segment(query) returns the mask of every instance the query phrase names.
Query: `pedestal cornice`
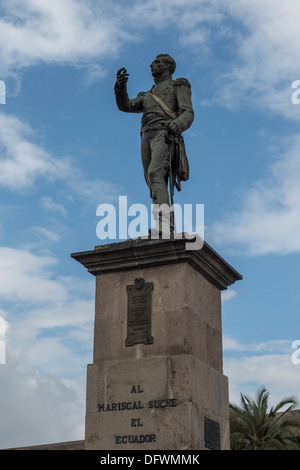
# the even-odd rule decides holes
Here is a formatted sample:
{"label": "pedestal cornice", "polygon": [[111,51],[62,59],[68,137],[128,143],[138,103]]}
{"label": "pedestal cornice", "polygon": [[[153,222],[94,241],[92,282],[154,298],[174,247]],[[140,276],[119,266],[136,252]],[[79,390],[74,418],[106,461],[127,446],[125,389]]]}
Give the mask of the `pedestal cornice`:
{"label": "pedestal cornice", "polygon": [[152,267],[162,265],[186,262],[190,264],[206,278],[221,290],[224,290],[235,282],[242,279],[242,276],[233,268],[214,250],[205,242],[198,244],[203,247],[197,250],[187,249],[187,243],[191,243],[191,236],[179,238],[154,240],[149,238],[144,238],[132,239],[122,242],[96,246],[93,250],[75,253],[70,256],[86,267],[91,274],[96,275],[117,271]]}

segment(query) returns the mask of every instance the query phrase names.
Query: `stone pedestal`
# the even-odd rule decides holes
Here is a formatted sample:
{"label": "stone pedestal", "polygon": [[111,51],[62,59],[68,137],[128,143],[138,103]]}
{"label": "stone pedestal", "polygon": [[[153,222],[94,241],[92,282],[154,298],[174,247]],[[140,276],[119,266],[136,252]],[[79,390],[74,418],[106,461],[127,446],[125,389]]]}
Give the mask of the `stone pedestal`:
{"label": "stone pedestal", "polygon": [[138,239],[120,243],[97,246],[91,251],[73,254],[72,257],[84,265],[96,278],[94,353],[93,364],[88,366],[87,380],[86,429],[85,443],[86,449],[117,450],[173,450],[214,448],[229,449],[229,415],[228,382],[222,371],[221,291],[242,277],[205,243],[200,250],[187,249],[186,239],[168,240]]}

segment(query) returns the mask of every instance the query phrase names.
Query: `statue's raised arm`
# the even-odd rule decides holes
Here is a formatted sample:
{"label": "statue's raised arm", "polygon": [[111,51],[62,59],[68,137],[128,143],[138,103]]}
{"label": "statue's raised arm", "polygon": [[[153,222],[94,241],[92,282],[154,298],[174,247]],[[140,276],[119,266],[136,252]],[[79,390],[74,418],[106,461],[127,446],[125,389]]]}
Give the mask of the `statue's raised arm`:
{"label": "statue's raised arm", "polygon": [[143,111],[142,105],[143,105],[141,98],[141,93],[134,99],[129,99],[127,88],[127,84],[129,75],[124,67],[123,67],[118,70],[116,77],[115,90],[116,102],[118,107],[121,111],[138,113]]}
{"label": "statue's raised arm", "polygon": [[129,75],[124,67],[122,67],[122,68],[118,70],[116,77],[116,84],[119,89],[125,88],[127,84]]}

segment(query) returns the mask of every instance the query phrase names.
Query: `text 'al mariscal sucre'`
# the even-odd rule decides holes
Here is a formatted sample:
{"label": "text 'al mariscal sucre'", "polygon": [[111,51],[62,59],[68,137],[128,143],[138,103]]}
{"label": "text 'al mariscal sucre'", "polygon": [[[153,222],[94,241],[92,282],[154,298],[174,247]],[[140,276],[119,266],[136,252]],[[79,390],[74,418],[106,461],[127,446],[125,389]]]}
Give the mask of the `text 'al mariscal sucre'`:
{"label": "text 'al mariscal sucre'", "polygon": [[[147,410],[154,411],[154,409],[161,409],[172,408],[177,406],[177,398],[164,398],[160,399],[146,401],[138,400],[132,400],[119,402],[101,403],[97,403],[98,411],[101,415],[108,412],[130,412],[138,410]],[[128,422],[128,432],[123,434],[113,435],[114,443],[116,445],[149,444],[157,443],[157,436],[153,433],[148,433],[144,427],[143,418],[147,415],[137,416],[135,412]],[[131,386],[130,393],[135,395],[144,393],[144,387],[140,384]]]}
{"label": "text 'al mariscal sucre'", "polygon": [[107,404],[103,403],[98,405],[98,412],[121,411],[127,411],[138,410],[146,408],[152,409],[155,408],[162,408],[173,407],[177,406],[177,399],[171,398],[172,399],[152,400],[148,401],[148,403],[144,405],[141,401],[131,401],[125,402],[109,403]]}

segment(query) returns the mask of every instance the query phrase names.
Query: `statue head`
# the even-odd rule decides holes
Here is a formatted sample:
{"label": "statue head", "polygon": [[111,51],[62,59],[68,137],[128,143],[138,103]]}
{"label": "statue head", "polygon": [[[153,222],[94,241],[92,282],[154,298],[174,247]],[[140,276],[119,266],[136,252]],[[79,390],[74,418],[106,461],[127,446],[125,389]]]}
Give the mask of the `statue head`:
{"label": "statue head", "polygon": [[175,71],[176,67],[176,63],[174,59],[168,54],[158,54],[156,58],[152,63],[150,67],[152,72],[153,76],[155,76],[159,75],[167,70],[170,75],[172,75]]}

